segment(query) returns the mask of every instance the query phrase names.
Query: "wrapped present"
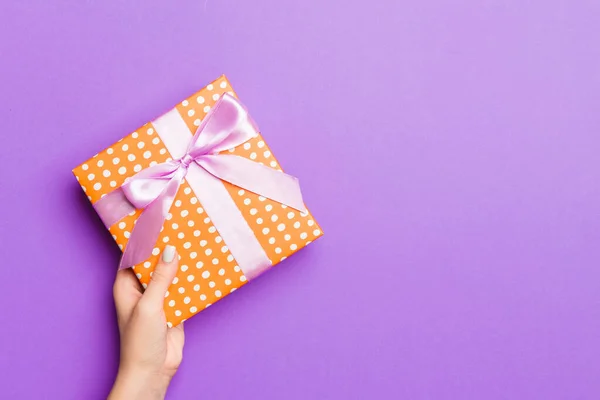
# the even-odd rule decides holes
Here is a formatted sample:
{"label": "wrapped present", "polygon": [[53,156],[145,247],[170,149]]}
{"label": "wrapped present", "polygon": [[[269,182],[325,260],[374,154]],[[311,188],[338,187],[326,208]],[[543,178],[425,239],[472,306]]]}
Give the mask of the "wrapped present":
{"label": "wrapped present", "polygon": [[159,255],[166,244],[174,245],[180,254],[179,270],[165,298],[165,310],[169,326],[175,326],[234,291],[321,236],[321,229],[304,205],[297,179],[285,173],[258,130],[257,126],[237,97],[226,77],[222,76],[163,115],[132,133],[75,168],[73,173],[123,253],[120,268],[132,268],[144,287],[148,284]]}

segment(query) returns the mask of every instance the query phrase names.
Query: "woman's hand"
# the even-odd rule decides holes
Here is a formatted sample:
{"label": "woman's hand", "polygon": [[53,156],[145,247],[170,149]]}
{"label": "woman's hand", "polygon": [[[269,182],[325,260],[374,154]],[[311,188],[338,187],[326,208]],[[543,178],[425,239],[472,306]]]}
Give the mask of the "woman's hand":
{"label": "woman's hand", "polygon": [[131,269],[118,271],[114,286],[114,296],[120,333],[121,351],[119,370],[114,386],[109,396],[109,400],[132,399],[163,399],[171,379],[176,372],[182,360],[182,351],[184,343],[183,323],[173,328],[168,328],[163,306],[165,295],[178,270],[178,257],[174,247],[167,245],[164,250],[162,257],[152,275],[152,279],[144,292]]}

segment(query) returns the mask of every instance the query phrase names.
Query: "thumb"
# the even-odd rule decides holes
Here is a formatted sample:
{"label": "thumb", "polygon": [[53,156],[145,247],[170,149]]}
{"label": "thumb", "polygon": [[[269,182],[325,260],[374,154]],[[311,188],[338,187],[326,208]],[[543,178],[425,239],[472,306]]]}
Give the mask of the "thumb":
{"label": "thumb", "polygon": [[153,272],[151,280],[143,296],[149,303],[152,303],[156,306],[162,308],[164,300],[165,294],[171,284],[177,273],[178,267],[178,259],[176,250],[174,246],[168,245],[163,250],[161,259]]}

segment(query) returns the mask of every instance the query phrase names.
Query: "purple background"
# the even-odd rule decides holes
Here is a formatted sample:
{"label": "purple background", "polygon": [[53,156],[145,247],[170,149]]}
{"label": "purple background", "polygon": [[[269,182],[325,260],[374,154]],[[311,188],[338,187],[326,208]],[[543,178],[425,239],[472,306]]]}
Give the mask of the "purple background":
{"label": "purple background", "polygon": [[0,397],[15,399],[100,399],[108,392],[117,368],[118,340],[110,288],[119,252],[99,223],[69,170],[224,72],[228,75],[286,169],[302,179],[306,200],[323,227],[325,237],[252,284],[187,322],[185,360],[167,396],[173,399],[533,399],[597,399],[600,392],[600,160],[600,27],[600,4],[597,0],[327,1],[232,0],[132,1],[3,0],[0,4],[1,221],[0,328]]}

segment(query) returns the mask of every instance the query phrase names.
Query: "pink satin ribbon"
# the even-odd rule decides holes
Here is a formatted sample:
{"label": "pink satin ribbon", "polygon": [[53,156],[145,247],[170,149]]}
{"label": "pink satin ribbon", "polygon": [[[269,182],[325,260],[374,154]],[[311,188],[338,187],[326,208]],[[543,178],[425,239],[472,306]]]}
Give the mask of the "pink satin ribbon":
{"label": "pink satin ribbon", "polygon": [[[151,254],[178,190],[187,173],[189,167],[194,163],[215,177],[303,212],[306,211],[297,178],[239,156],[219,153],[225,150],[235,147],[258,135],[258,130],[244,106],[232,96],[224,94],[208,114],[193,136],[183,157],[147,168],[126,180],[122,186],[100,199],[93,205],[106,226],[111,226],[136,209],[143,210],[134,227],[120,262],[119,269],[128,268],[146,260]],[[235,223],[234,216],[221,215],[219,219],[220,223]]]}

